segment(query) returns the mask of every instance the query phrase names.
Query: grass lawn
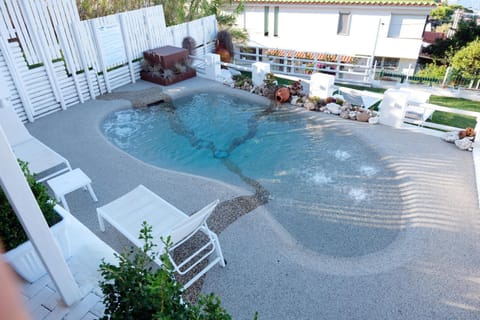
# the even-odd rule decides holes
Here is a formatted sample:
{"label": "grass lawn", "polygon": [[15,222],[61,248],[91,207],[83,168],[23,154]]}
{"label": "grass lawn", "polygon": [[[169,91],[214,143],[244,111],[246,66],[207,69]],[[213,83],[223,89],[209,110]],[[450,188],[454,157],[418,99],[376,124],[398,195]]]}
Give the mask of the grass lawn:
{"label": "grass lawn", "polygon": [[[430,122],[451,126],[460,128],[475,127],[476,121],[474,117],[460,115],[439,111],[435,111]],[[432,104],[456,109],[480,112],[480,102],[459,98],[448,97],[432,95],[429,101]],[[378,93],[384,93],[387,89],[361,86],[345,84],[341,84],[341,86],[359,90],[365,90]],[[277,78],[278,84],[282,86],[287,86],[293,82],[293,81],[281,78]],[[251,72],[247,74],[251,77]]]}
{"label": "grass lawn", "polygon": [[[435,111],[432,117],[432,122],[442,124],[448,125],[461,128],[472,127],[474,128],[476,124],[476,119],[473,117],[460,115],[438,111]],[[480,102],[459,98],[446,97],[440,96],[430,96],[430,103],[438,105],[457,109],[480,112]]]}
{"label": "grass lawn", "polygon": [[[472,127],[474,128],[476,124],[476,119],[473,117],[438,111],[435,111],[430,122],[461,128]],[[432,95],[429,101],[432,104],[456,109],[480,112],[480,102],[459,98],[448,97]],[[379,93],[383,93],[387,89],[375,88],[351,85],[341,85],[347,87],[354,89],[365,90]]]}

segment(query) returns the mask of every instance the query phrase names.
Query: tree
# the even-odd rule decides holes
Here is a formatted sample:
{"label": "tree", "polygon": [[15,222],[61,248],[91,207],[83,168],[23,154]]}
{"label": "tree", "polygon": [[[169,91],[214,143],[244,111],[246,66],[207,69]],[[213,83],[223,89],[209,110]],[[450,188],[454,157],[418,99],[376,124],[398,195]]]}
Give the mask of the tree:
{"label": "tree", "polygon": [[474,77],[480,73],[480,40],[476,39],[478,40],[473,41],[455,54],[452,60],[452,65],[455,70],[461,75],[465,77],[470,79]]}
{"label": "tree", "polygon": [[437,39],[434,44],[431,45],[424,49],[423,52],[424,53],[431,56],[435,60],[442,64],[449,64],[449,62],[455,53],[456,52],[464,47],[469,43],[480,37],[480,26],[476,24],[474,20],[466,21],[462,20],[459,24],[456,32],[452,38],[442,39]]}

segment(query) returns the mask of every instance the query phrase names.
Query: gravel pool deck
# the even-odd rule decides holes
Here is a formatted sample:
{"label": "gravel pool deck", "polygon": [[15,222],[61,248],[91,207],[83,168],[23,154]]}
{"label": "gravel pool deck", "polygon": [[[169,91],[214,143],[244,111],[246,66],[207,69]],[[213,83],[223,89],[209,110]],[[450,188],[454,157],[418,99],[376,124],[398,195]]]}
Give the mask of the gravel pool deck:
{"label": "gravel pool deck", "polygon": [[[99,202],[94,203],[87,192],[78,191],[66,196],[72,214],[114,249],[120,251],[129,242],[109,226],[104,234],[99,229],[95,209],[124,194],[138,185],[143,184],[189,214],[218,197],[223,203],[209,224],[219,233],[221,245],[228,263],[225,268],[214,267],[196,287],[204,293],[213,292],[220,296],[222,303],[234,319],[252,319],[256,310],[261,319],[480,319],[480,219],[472,154],[461,151],[435,137],[379,125],[370,125],[342,119],[335,116],[317,113],[311,115],[325,118],[330,124],[361,138],[367,148],[373,148],[396,174],[401,193],[388,196],[403,200],[402,227],[396,239],[388,247],[366,255],[349,258],[323,255],[305,248],[288,233],[276,220],[268,205],[255,207],[252,203],[252,191],[213,180],[154,167],[130,156],[107,141],[100,129],[101,122],[110,112],[163,99],[162,91],[173,98],[193,92],[204,92],[212,89],[223,90],[240,95],[250,94],[199,78],[193,78],[166,88],[141,81],[124,87],[111,94],[47,116],[27,125],[28,131],[68,159],[73,168],[80,167],[92,180]],[[371,216],[371,223],[383,228],[394,222]],[[352,210],[352,204],[340,204],[338,210]],[[352,225],[356,221],[352,212]]]}

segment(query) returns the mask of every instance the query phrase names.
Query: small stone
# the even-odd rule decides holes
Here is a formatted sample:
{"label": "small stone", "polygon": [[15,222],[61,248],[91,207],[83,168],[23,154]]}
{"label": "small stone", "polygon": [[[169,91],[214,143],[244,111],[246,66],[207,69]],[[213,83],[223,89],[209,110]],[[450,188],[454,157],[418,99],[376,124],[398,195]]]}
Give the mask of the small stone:
{"label": "small stone", "polygon": [[368,122],[368,121],[370,117],[371,116],[367,113],[369,112],[357,112],[356,116],[356,120],[362,122]]}
{"label": "small stone", "polygon": [[298,100],[299,100],[299,97],[297,96],[292,96],[291,99],[290,103],[293,105],[296,105]]}
{"label": "small stone", "polygon": [[349,119],[354,120],[356,120],[357,113],[354,111],[349,111]]}
{"label": "small stone", "polygon": [[378,124],[379,122],[379,117],[377,116],[375,116],[368,119],[369,124]]}
{"label": "small stone", "polygon": [[311,101],[307,101],[304,105],[306,109],[312,111],[316,109],[316,104]]}
{"label": "small stone", "polygon": [[345,119],[349,119],[349,112],[347,111],[343,111],[340,113],[340,117]]}
{"label": "small stone", "polygon": [[467,151],[471,151],[473,142],[468,138],[466,137],[462,139],[455,140],[455,144],[459,149]]}
{"label": "small stone", "polygon": [[442,139],[443,140],[450,143],[454,143],[457,140],[459,140],[459,132],[457,131],[450,131],[452,132],[447,132],[441,137]]}
{"label": "small stone", "polygon": [[341,112],[340,108],[341,106],[335,103],[331,102],[326,105],[327,108],[332,114],[339,115]]}

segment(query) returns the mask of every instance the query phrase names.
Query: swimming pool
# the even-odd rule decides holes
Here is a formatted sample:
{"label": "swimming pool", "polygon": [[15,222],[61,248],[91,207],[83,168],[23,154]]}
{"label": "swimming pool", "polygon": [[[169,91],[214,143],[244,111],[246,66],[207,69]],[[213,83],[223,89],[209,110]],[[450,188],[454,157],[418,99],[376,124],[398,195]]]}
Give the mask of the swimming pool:
{"label": "swimming pool", "polygon": [[269,105],[256,103],[221,93],[203,93],[188,97],[178,98],[172,105],[162,104],[148,108],[122,110],[111,114],[105,119],[102,129],[110,141],[128,153],[148,163],[161,167],[210,177],[234,184],[253,188],[263,199],[267,207],[286,230],[304,247],[322,254],[339,257],[354,257],[378,251],[386,247],[396,239],[401,229],[402,202],[400,198],[399,181],[395,173],[373,148],[368,146],[348,130],[338,128],[330,118],[291,107],[272,109]]}

